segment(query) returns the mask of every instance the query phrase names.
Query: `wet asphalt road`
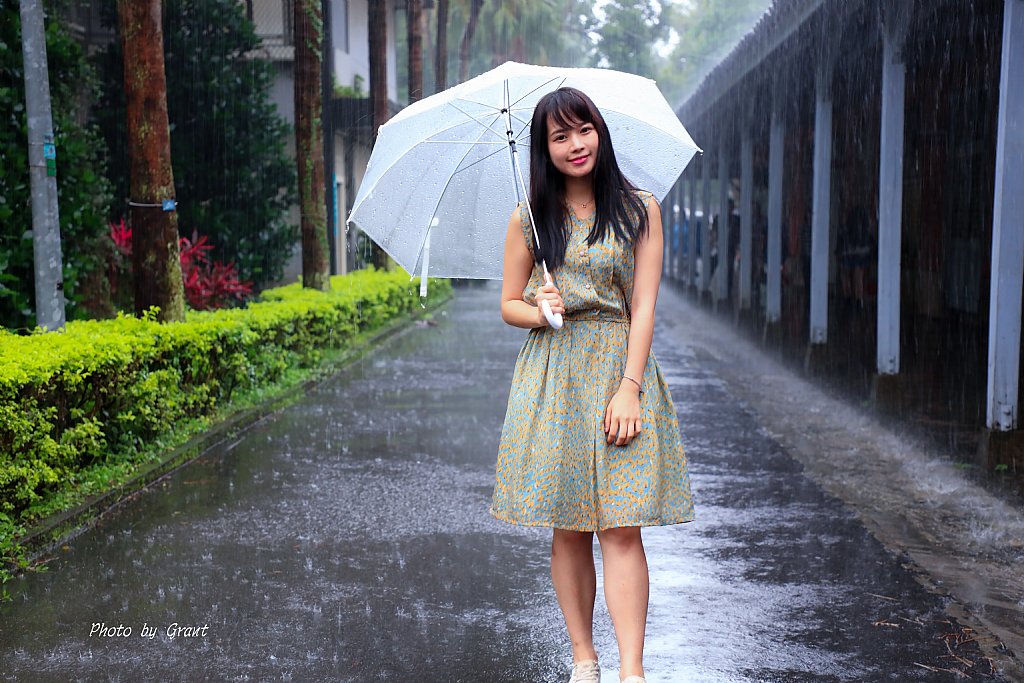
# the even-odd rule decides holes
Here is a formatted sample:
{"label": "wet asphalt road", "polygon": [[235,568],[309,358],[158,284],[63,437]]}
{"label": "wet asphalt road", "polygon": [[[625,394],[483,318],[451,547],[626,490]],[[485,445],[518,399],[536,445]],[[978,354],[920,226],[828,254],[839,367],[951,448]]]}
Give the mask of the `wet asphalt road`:
{"label": "wet asphalt road", "polygon": [[[498,440],[514,362],[526,332],[504,326],[497,312],[498,288],[457,289],[457,298],[435,317],[436,325],[417,324],[292,405],[138,497],[70,544],[46,573],[31,574],[9,584],[12,600],[0,606],[0,675],[6,680],[208,680],[552,682],[568,680],[569,647],[548,576],[549,531],[506,526],[487,515]],[[694,524],[645,530],[652,582],[646,665],[650,682],[967,680],[938,670],[959,666],[950,651],[972,663],[971,680],[993,680],[975,642],[944,611],[947,598],[930,593],[864,529],[851,510],[816,486],[730,393],[727,384],[682,341],[663,334],[665,318],[686,314],[678,293],[662,290],[654,348],[677,404],[698,513]],[[614,634],[599,596],[596,635],[606,681],[617,680]],[[196,627],[170,638],[170,625]]]}

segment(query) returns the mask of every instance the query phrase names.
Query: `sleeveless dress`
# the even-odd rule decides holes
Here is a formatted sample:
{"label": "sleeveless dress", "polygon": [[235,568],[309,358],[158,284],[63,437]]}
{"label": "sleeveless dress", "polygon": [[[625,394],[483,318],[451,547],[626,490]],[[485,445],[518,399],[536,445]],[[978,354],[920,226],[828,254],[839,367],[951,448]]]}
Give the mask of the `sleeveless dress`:
{"label": "sleeveless dress", "polygon": [[[535,328],[529,332],[516,363],[498,453],[495,488],[490,513],[498,519],[518,525],[551,527],[579,531],[596,531],[614,527],[665,525],[693,521],[694,513],[687,465],[671,394],[653,354],[649,355],[642,380],[640,434],[625,447],[607,443],[603,425],[606,407],[618,389],[625,368],[629,330],[629,306],[632,299],[634,258],[633,249],[609,230],[602,242],[589,246],[586,240],[595,218],[580,219],[570,210],[571,227],[564,265],[552,275],[565,303],[563,329]],[[543,281],[542,267],[536,263],[522,298],[535,306],[536,294]],[[525,205],[518,206],[525,240],[533,254],[533,235]],[[640,191],[645,207],[654,195]]]}

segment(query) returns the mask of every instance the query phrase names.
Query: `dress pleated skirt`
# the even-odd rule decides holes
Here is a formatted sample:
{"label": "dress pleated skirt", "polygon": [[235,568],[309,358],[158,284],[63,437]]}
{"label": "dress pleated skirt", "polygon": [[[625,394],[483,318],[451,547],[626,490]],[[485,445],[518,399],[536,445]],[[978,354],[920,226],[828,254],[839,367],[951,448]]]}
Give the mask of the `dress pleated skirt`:
{"label": "dress pleated skirt", "polygon": [[608,444],[603,429],[604,412],[619,386],[624,371],[629,330],[629,319],[586,310],[567,315],[563,329],[539,328],[531,330],[518,356],[500,441],[491,514],[509,523],[581,531],[596,531],[614,527],[666,525],[693,521],[694,513],[687,465],[672,397],[653,353],[649,356],[642,381],[640,434],[626,446]]}

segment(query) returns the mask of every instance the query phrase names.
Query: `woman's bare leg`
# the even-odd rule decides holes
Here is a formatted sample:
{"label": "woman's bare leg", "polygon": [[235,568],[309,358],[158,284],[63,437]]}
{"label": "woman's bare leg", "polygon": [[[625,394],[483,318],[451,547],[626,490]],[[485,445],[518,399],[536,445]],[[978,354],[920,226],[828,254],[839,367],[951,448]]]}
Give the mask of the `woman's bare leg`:
{"label": "woman's bare leg", "polygon": [[620,658],[620,676],[624,678],[631,675],[643,676],[643,651],[649,595],[649,574],[639,526],[607,529],[598,533],[603,558],[604,588],[606,601],[616,634]]}
{"label": "woman's bare leg", "polygon": [[551,574],[557,598],[564,616],[572,647],[574,662],[598,659],[593,644],[593,618],[596,593],[596,577],[593,550],[593,533],[562,530],[555,528],[553,532],[551,564]]}

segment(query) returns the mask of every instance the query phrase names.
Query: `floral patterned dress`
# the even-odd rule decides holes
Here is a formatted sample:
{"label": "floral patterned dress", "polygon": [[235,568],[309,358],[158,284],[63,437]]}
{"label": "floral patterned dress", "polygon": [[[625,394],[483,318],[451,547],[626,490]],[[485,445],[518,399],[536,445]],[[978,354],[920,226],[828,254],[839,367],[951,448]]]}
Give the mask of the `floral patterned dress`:
{"label": "floral patterned dress", "polygon": [[[563,329],[532,328],[518,356],[499,446],[495,488],[490,513],[499,519],[519,525],[544,526],[577,531],[596,531],[614,527],[665,525],[693,521],[694,513],[687,465],[671,395],[653,353],[649,356],[642,381],[641,408],[642,430],[626,447],[607,443],[603,423],[606,407],[618,388],[625,368],[633,287],[634,249],[609,230],[603,241],[589,247],[586,239],[593,226],[594,216],[582,220],[570,211],[571,228],[565,263],[553,276],[565,304]],[[536,263],[522,298],[533,305],[543,276],[541,266]],[[533,235],[525,205],[519,206],[524,238],[533,253]],[[645,207],[653,196],[641,191]]]}

